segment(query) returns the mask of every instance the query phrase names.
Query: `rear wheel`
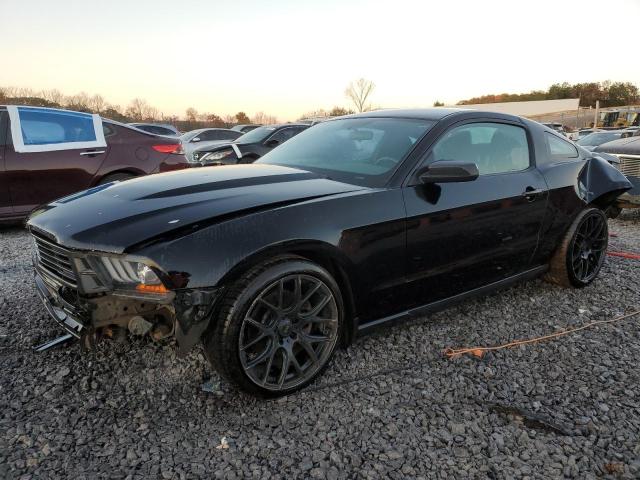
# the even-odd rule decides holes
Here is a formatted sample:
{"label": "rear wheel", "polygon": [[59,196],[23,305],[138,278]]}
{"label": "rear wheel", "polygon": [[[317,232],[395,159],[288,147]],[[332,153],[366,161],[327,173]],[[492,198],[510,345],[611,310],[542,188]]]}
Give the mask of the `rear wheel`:
{"label": "rear wheel", "polygon": [[134,175],[127,173],[122,172],[124,173],[117,173],[105,176],[99,181],[97,185],[102,185],[116,181],[123,181],[128,180],[135,177]]}
{"label": "rear wheel", "polygon": [[608,229],[607,218],[604,212],[596,208],[589,208],[584,210],[578,215],[566,233],[561,244],[550,262],[550,269],[545,278],[550,282],[565,286],[581,288],[589,284],[596,278],[603,264],[608,244]]}
{"label": "rear wheel", "polygon": [[228,381],[250,393],[272,396],[286,395],[306,386],[326,368],[337,346],[343,321],[344,309],[339,289],[334,279],[325,269],[300,257],[287,256],[268,261],[254,268],[241,277],[230,290],[216,316],[215,323],[204,338],[205,351],[215,369]]}

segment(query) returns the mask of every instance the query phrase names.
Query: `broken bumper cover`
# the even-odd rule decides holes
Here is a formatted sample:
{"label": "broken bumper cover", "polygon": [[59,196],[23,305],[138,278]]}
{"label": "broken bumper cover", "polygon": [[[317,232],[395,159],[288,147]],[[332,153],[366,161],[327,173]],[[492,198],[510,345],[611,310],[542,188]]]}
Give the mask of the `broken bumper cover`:
{"label": "broken bumper cover", "polygon": [[[38,294],[51,318],[68,333],[78,338],[87,332],[99,327],[121,323],[114,321],[102,321],[95,316],[101,307],[94,301],[88,300],[78,303],[88,308],[72,304],[66,301],[61,293],[64,286],[36,267],[35,280]],[[181,354],[185,354],[197,343],[209,324],[215,302],[219,297],[222,290],[218,288],[208,289],[182,290],[176,295],[172,304],[175,309],[175,335]],[[131,298],[129,302],[153,303],[148,301]],[[166,304],[158,304],[159,309]],[[125,297],[116,297],[121,299]]]}
{"label": "broken bumper cover", "polygon": [[627,179],[633,184],[633,188],[618,197],[617,202],[618,206],[625,208],[640,208],[640,177],[632,176],[627,175]]}
{"label": "broken bumper cover", "polygon": [[58,293],[58,287],[54,280],[50,279],[36,270],[35,279],[37,293],[41,299],[47,311],[57,324],[74,337],[79,338],[85,326],[79,317],[73,306],[67,303]]}

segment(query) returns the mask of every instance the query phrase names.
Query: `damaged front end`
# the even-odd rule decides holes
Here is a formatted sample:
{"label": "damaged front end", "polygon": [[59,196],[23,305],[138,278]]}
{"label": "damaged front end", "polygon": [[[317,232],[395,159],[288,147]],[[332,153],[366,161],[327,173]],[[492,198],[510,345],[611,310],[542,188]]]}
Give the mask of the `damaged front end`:
{"label": "damaged front end", "polygon": [[43,350],[73,337],[78,338],[84,348],[91,349],[99,338],[106,337],[124,338],[128,332],[135,335],[148,335],[158,341],[175,335],[182,354],[188,352],[199,339],[207,327],[220,289],[205,289],[191,290],[180,288],[180,274],[174,276],[163,271],[151,260],[136,256],[103,254],[95,252],[82,252],[65,248],[40,232],[32,229],[35,251],[34,262],[37,291],[51,317],[67,332],[66,336],[37,348]]}

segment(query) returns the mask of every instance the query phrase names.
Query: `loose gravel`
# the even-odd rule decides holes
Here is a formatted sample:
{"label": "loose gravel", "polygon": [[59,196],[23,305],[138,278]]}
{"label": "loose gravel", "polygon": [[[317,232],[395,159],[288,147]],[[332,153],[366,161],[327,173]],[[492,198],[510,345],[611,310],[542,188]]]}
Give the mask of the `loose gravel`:
{"label": "loose gravel", "polygon": [[[565,289],[536,280],[357,340],[349,349],[339,352],[324,376],[306,390],[278,401],[257,400],[223,385],[214,393],[202,391],[203,382],[217,387],[217,380],[198,347],[187,358],[178,358],[174,344],[135,339],[126,344],[102,342],[94,353],[82,354],[76,344],[36,355],[30,348],[61,333],[48,318],[35,292],[30,265],[30,242],[24,231],[16,228],[0,230],[0,478],[329,478],[640,478],[640,316],[586,330],[551,341],[492,352],[480,359],[469,355],[450,360],[442,354],[447,347],[486,346],[537,336],[640,309],[640,261],[609,256],[597,281],[583,290]],[[610,223],[612,249],[640,252],[640,213],[626,213]]]}

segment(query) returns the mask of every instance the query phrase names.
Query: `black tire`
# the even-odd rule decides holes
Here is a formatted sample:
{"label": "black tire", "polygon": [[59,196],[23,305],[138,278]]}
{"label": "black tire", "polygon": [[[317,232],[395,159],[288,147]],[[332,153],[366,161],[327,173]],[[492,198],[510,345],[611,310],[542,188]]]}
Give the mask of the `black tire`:
{"label": "black tire", "polygon": [[124,173],[117,173],[108,175],[102,178],[96,185],[102,185],[116,181],[120,181],[120,182],[135,178],[135,175]]}
{"label": "black tire", "polygon": [[565,234],[562,241],[551,260],[545,279],[550,282],[563,286],[581,288],[590,284],[597,276],[605,259],[608,242],[608,230],[607,217],[602,210],[595,208],[587,208],[578,215]]}
{"label": "black tire", "polygon": [[[215,312],[208,330],[203,337],[205,353],[212,365],[225,380],[249,393],[267,397],[284,396],[303,388],[323,372],[328,365],[341,339],[345,310],[339,287],[331,275],[322,267],[301,257],[288,255],[273,258],[254,267],[241,276],[229,289]],[[319,318],[327,314],[332,318]]]}

